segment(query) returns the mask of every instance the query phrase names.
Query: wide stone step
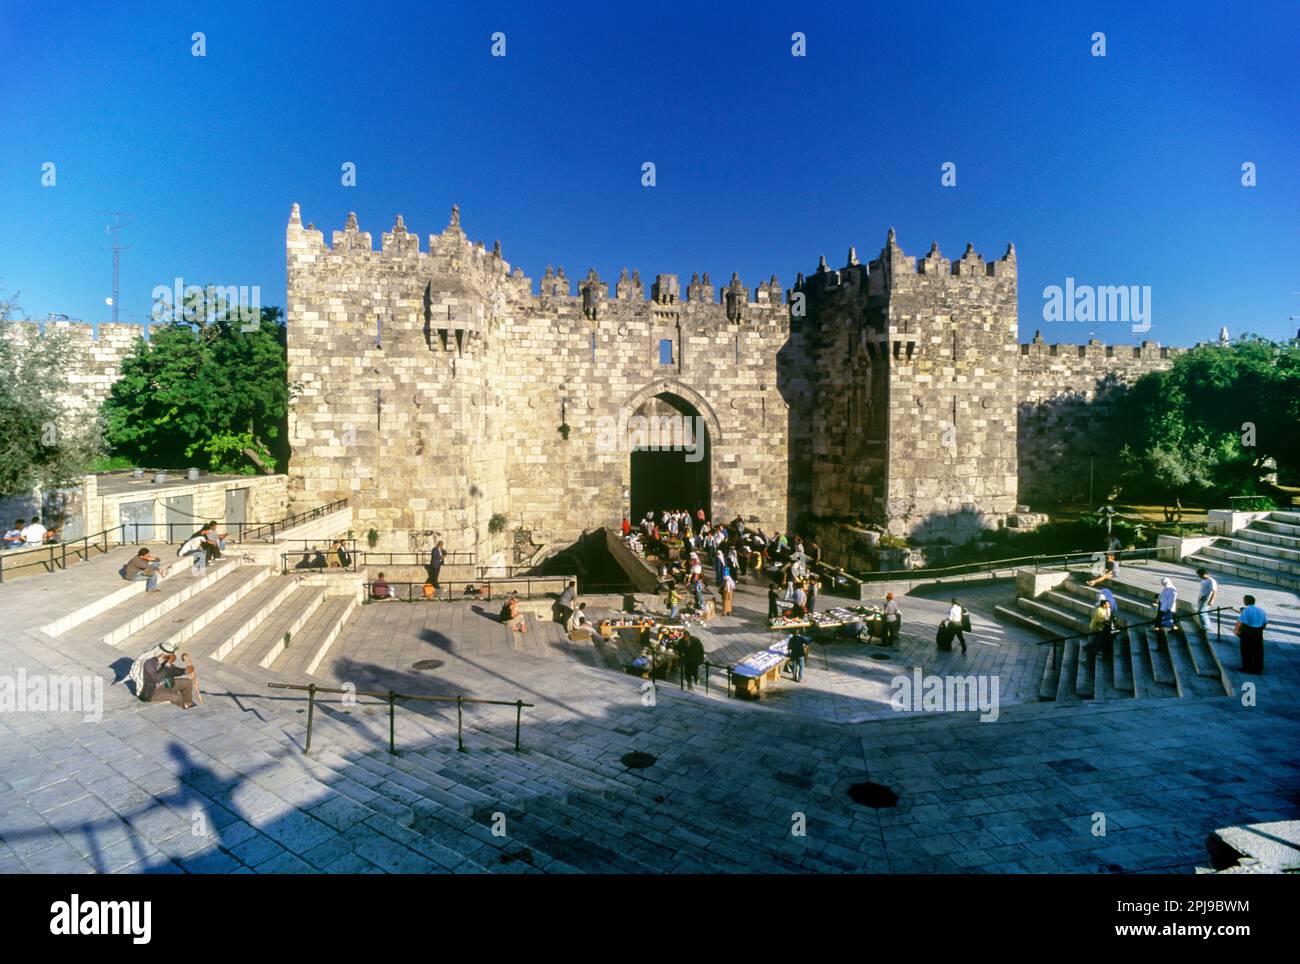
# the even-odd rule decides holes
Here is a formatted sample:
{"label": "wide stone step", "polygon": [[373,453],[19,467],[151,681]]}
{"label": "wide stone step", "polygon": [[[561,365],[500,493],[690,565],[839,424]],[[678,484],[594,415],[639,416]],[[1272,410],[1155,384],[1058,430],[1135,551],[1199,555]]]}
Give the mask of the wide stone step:
{"label": "wide stone step", "polygon": [[198,598],[213,599],[219,585],[234,585],[225,581],[249,579],[249,567],[244,567],[234,560],[221,560],[208,567],[202,578],[195,578],[188,573],[171,576],[160,583],[158,593],[144,592],[144,581],[129,587],[132,591],[126,599],[62,630],[77,640],[101,642],[110,645],[115,645],[184,607],[188,609]]}
{"label": "wide stone step", "polygon": [[1114,684],[1114,665],[1117,657],[1113,651],[1107,659],[1099,649],[1092,662],[1093,666],[1093,672],[1094,700],[1105,700],[1129,699],[1131,694],[1120,690]]}
{"label": "wide stone step", "polygon": [[1056,694],[1056,702],[1060,704],[1078,701],[1079,697],[1076,691],[1079,653],[1078,640],[1070,639],[1063,644],[1062,663]]}
{"label": "wide stone step", "polygon": [[1244,543],[1251,547],[1268,547],[1291,551],[1300,556],[1300,535],[1290,535],[1247,527],[1234,532],[1227,538]]}
{"label": "wide stone step", "polygon": [[285,675],[316,675],[325,661],[329,651],[343,633],[346,622],[356,609],[357,604],[354,596],[326,596],[309,619],[291,640],[289,647],[281,652],[270,668],[277,673]]}
{"label": "wide stone step", "polygon": [[1239,541],[1230,538],[1219,540],[1200,550],[1200,554],[1240,565],[1246,565],[1265,570],[1274,570],[1284,573],[1300,576],[1300,565],[1290,558],[1273,554],[1282,551],[1269,546],[1259,546],[1247,543],[1244,548]]}
{"label": "wide stone step", "polygon": [[294,591],[296,587],[292,581],[277,577],[267,577],[254,590],[220,611],[210,611],[212,618],[194,633],[192,647],[219,662],[224,661],[246,640],[250,638]]}
{"label": "wide stone step", "polygon": [[1161,649],[1159,645],[1159,636],[1151,627],[1145,627],[1137,631],[1145,646],[1145,651],[1153,682],[1156,686],[1161,688],[1165,695],[1176,695],[1176,679],[1168,648]]}
{"label": "wide stone step", "polygon": [[1300,538],[1300,524],[1287,522],[1272,518],[1267,518],[1251,522],[1246,529],[1258,532],[1275,534],[1295,538]]}
{"label": "wide stone step", "polygon": [[1101,658],[1099,653],[1094,653],[1090,656],[1084,652],[1084,640],[1075,641],[1076,651],[1076,672],[1074,686],[1074,690],[1077,696],[1082,699],[1091,699],[1096,697],[1096,672],[1095,661]]}
{"label": "wide stone step", "polygon": [[1267,519],[1272,522],[1291,525],[1300,529],[1300,512],[1284,510],[1278,510],[1270,513]]}
{"label": "wide stone step", "polygon": [[1183,634],[1175,630],[1166,633],[1168,644],[1168,654],[1174,676],[1174,684],[1180,698],[1198,695],[1194,683],[1199,679],[1187,650],[1187,645]]}
{"label": "wide stone step", "polygon": [[[124,581],[118,574],[118,569],[135,555],[134,551],[124,548],[110,551],[111,560],[98,560],[81,572],[98,570],[102,578],[102,592],[87,594],[86,598],[64,599],[59,612],[51,621],[38,628],[49,636],[58,636],[97,618],[106,617],[106,622],[116,625],[148,612],[163,614],[232,571],[238,564],[232,560],[219,560],[207,569],[204,580],[197,580],[189,577],[189,566],[177,563],[160,579],[158,593],[148,593],[146,580]],[[95,632],[85,634],[95,639]],[[164,565],[170,560],[163,556]]]}
{"label": "wide stone step", "polygon": [[993,611],[996,617],[1010,623],[1037,631],[1046,639],[1060,635],[1059,627],[1051,626],[1021,610],[1017,606],[995,605]]}
{"label": "wide stone step", "polygon": [[[232,574],[217,584],[206,589],[166,615],[143,626],[133,634],[110,643],[110,639],[120,635],[120,631],[101,640],[131,651],[144,650],[148,645],[167,638],[179,645],[186,644],[247,597],[258,590],[270,577],[270,569],[258,566],[242,566]],[[194,653],[209,656],[209,650],[202,646],[194,646]]]}
{"label": "wide stone step", "polygon": [[1087,631],[1088,621],[1082,618],[1079,614],[1063,608],[1053,603],[1034,598],[1018,597],[1016,601],[1017,607],[1050,627],[1055,626],[1057,635],[1068,636]]}
{"label": "wide stone step", "polygon": [[220,657],[223,661],[234,662],[263,669],[270,669],[278,657],[296,642],[300,631],[325,598],[325,588],[321,586],[303,585],[293,586],[291,580],[284,577],[276,577],[271,582],[283,581],[291,584],[287,595],[281,587],[274,595],[274,609],[265,615],[259,625],[245,635],[244,639]]}
{"label": "wide stone step", "polygon": [[1203,678],[1218,681],[1220,677],[1220,671],[1206,640],[1204,631],[1196,620],[1182,623],[1183,637],[1196,675]]}
{"label": "wide stone step", "polygon": [[1241,691],[1240,654],[1238,641],[1235,635],[1225,632],[1220,639],[1216,633],[1212,632],[1203,638],[1219,670],[1220,680],[1226,694],[1231,697],[1238,697]]}
{"label": "wide stone step", "polygon": [[1127,631],[1116,632],[1113,642],[1113,655],[1111,663],[1112,677],[1112,685],[1118,691],[1128,696],[1136,696],[1133,677],[1130,646]]}
{"label": "wide stone step", "polygon": [[1047,652],[1047,658],[1044,664],[1039,690],[1039,701],[1055,701],[1060,680],[1064,648],[1064,644],[1043,643],[1039,645]]}
{"label": "wide stone step", "polygon": [[1191,555],[1187,561],[1217,572],[1241,577],[1265,584],[1300,590],[1300,575],[1292,575],[1273,568],[1261,568],[1256,566],[1234,562],[1208,554],[1215,547],[1211,546],[1201,552]]}
{"label": "wide stone step", "polygon": [[1047,603],[1063,611],[1071,613],[1083,619],[1085,625],[1090,622],[1092,613],[1095,608],[1095,591],[1091,591],[1093,596],[1087,599],[1074,592],[1058,590],[1051,590],[1036,598],[1038,601]]}
{"label": "wide stone step", "polygon": [[1129,652],[1130,680],[1136,700],[1160,695],[1151,673],[1150,659],[1146,649],[1144,634],[1141,630],[1128,630],[1121,634],[1126,641]]}

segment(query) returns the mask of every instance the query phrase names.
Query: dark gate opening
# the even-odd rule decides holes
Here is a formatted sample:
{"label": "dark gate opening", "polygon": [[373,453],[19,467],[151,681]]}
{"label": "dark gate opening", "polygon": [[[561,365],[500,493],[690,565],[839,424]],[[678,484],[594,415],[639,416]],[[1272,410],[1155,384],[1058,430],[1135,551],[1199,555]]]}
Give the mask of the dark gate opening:
{"label": "dark gate opening", "polygon": [[664,433],[659,434],[659,445],[652,449],[635,448],[630,454],[631,483],[630,490],[631,519],[635,523],[644,518],[647,512],[653,512],[657,520],[662,510],[686,509],[693,516],[701,507],[711,519],[711,441],[708,430],[694,406],[677,396],[664,392],[635,412],[652,420],[664,417],[682,416],[691,419],[692,430],[698,426],[700,438],[694,440],[694,451],[666,449]]}

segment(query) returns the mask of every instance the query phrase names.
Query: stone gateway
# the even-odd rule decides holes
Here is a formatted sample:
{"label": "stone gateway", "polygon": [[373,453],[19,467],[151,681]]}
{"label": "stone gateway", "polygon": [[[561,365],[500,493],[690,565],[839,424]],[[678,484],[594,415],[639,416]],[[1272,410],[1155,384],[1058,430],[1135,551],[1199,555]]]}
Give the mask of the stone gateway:
{"label": "stone gateway", "polygon": [[1100,385],[1170,364],[1172,351],[1154,346],[1115,348],[1018,344],[1016,255],[1013,246],[988,263],[969,246],[956,262],[943,258],[936,244],[922,260],[905,254],[891,229],[879,257],[864,265],[852,249],[843,268],[820,265],[784,292],[775,276],[749,289],[736,274],[719,292],[706,272],[681,288],[677,275],[658,274],[647,292],[638,272],[624,270],[612,286],[591,269],[574,287],[562,268],[547,267],[538,287],[494,247],[468,240],[455,207],[448,226],[422,247],[399,216],[377,250],[354,216],[326,243],[322,232],[303,223],[295,203],[287,229],[290,485],[294,499],[316,504],[349,497],[359,526],[397,548],[441,539],[485,563],[501,561],[514,531],[530,532],[533,543],[563,543],[626,514],[672,506],[721,518],[754,517],[767,529],[784,529],[803,520],[868,519],[903,537],[962,541],[1014,514],[1028,475],[1048,499],[1062,483],[1026,465],[1065,455],[1051,447]]}

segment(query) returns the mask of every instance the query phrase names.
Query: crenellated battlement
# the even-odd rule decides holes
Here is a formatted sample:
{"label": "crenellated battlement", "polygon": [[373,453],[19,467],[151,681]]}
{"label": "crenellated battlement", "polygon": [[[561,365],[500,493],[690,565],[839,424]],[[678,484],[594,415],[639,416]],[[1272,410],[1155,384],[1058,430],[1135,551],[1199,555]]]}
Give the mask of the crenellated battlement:
{"label": "crenellated battlement", "polygon": [[1172,360],[1189,350],[1184,348],[1164,346],[1155,341],[1145,340],[1137,345],[1108,345],[1097,339],[1091,339],[1084,344],[1070,343],[1046,343],[1037,330],[1032,340],[1019,345],[1020,356],[1030,360],[1047,360],[1051,359],[1097,361],[1114,360],[1119,362],[1136,361]]}
{"label": "crenellated battlement", "polygon": [[641,305],[678,305],[696,314],[711,310],[735,322],[750,314],[774,313],[782,303],[782,290],[776,274],[749,290],[733,273],[733,283],[719,290],[712,282],[708,272],[694,272],[683,299],[677,274],[658,274],[647,295],[639,270],[622,269],[611,296],[608,283],[601,280],[594,267],[575,285],[562,266],[548,264],[534,291],[533,279],[503,259],[499,240],[489,252],[484,242],[471,242],[461,226],[459,207],[453,206],[450,222],[441,234],[429,234],[427,248],[422,251],[418,234],[410,231],[399,213],[392,228],[381,234],[379,250],[375,248],[371,232],[361,230],[355,212],[350,212],[343,229],[334,231],[327,246],[323,232],[312,224],[302,225],[300,206],[294,202],[285,234],[291,274],[317,271],[319,265],[343,261],[380,272],[391,266],[421,276],[451,273],[478,275],[487,292],[502,287],[513,302],[532,302],[538,311],[559,303],[582,303],[583,313],[594,319],[605,314],[622,315],[625,307]]}

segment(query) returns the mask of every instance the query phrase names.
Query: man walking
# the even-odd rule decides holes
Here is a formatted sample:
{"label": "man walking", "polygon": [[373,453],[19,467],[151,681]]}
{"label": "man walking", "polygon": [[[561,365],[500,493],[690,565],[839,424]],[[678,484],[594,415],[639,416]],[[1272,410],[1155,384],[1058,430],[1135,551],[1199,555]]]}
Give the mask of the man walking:
{"label": "man walking", "polygon": [[789,640],[788,651],[794,681],[802,683],[807,649],[807,638],[800,634],[793,634]]}
{"label": "man walking", "polygon": [[442,540],[438,540],[435,546],[431,551],[428,569],[429,581],[434,587],[435,595],[440,589],[440,572],[445,562],[446,554]]}
{"label": "man walking", "polygon": [[947,619],[953,630],[953,635],[960,641],[963,654],[968,650],[964,634],[965,624],[969,618],[963,608],[954,597],[947,615]]}
{"label": "man walking", "polygon": [[1254,595],[1246,595],[1243,599],[1245,605],[1240,614],[1235,630],[1240,642],[1241,671],[1252,675],[1263,674],[1263,631],[1268,622],[1266,614],[1256,603]]}

